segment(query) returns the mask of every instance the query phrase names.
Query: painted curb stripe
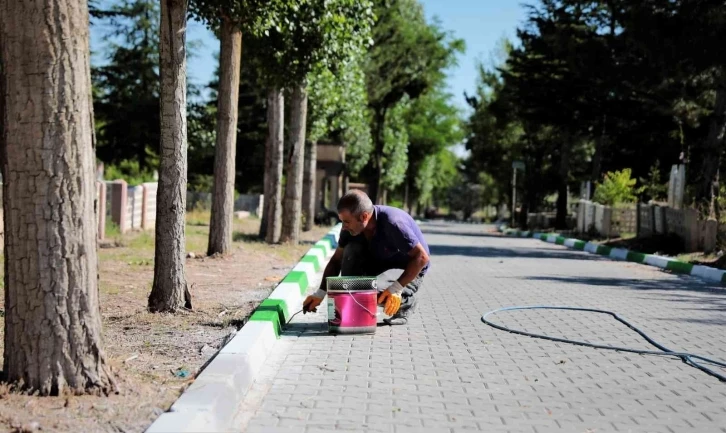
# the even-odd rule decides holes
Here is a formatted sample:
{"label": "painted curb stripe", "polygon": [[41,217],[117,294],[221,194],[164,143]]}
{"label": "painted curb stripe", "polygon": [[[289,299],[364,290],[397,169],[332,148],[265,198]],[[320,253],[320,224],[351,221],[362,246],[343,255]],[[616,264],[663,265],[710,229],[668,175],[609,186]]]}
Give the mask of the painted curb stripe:
{"label": "painted curb stripe", "polygon": [[684,274],[688,274],[690,275],[693,268],[693,264],[678,261],[674,260],[667,263],[666,269],[671,271],[675,273]]}
{"label": "painted curb stripe", "polygon": [[301,293],[303,293],[307,290],[309,283],[307,275],[305,272],[297,271],[291,271],[281,282],[295,283],[299,285]]}
{"label": "painted curb stripe", "polygon": [[288,320],[292,313],[289,311],[288,306],[285,300],[279,299],[264,299],[255,311],[273,311],[277,313],[279,317],[280,322],[284,324]]}
{"label": "painted curb stripe", "polygon": [[278,299],[285,300],[289,308],[296,308],[298,303],[299,305],[302,301],[302,294],[301,296],[299,285],[294,283],[282,283],[277,286],[277,288],[269,295],[268,299]]}
{"label": "painted curb stripe", "polygon": [[315,272],[319,271],[321,267],[321,263],[319,261],[317,256],[314,256],[304,255],[300,261],[300,264],[305,263],[311,263],[314,267]]}
{"label": "painted curb stripe", "polygon": [[632,251],[628,251],[626,258],[627,261],[639,263],[643,263],[646,257],[646,254]]}
{"label": "painted curb stripe", "polygon": [[619,260],[627,260],[628,250],[619,248],[612,248],[609,255],[612,258]]}
{"label": "painted curb stripe", "polygon": [[610,256],[610,254],[612,250],[612,248],[607,246],[602,245],[598,245],[595,253],[599,255]]}
{"label": "painted curb stripe", "polygon": [[587,242],[584,249],[587,252],[593,254],[597,254],[597,250],[599,246],[600,245],[591,242]]}
{"label": "painted curb stripe", "polygon": [[279,338],[282,330],[281,327],[280,314],[275,310],[265,309],[267,310],[256,310],[252,315],[249,320],[252,321],[265,321],[272,322],[274,329],[276,337]]}
{"label": "painted curb stripe", "polygon": [[314,247],[304,254],[306,255],[318,257],[319,260],[321,264],[325,260],[326,256],[325,252],[320,248]]}
{"label": "painted curb stripe", "polygon": [[657,267],[662,269],[666,269],[668,262],[673,260],[665,257],[653,255],[646,255],[644,262],[649,265]]}
{"label": "painted curb stripe", "polygon": [[199,432],[228,430],[239,403],[245,396],[273,346],[280,337],[282,329],[293,313],[301,309],[302,295],[306,293],[310,283],[337,246],[337,239],[342,225],[338,224],[309,250],[275,288],[272,292],[254,311],[247,322],[222,349],[174,403],[169,411],[162,414],[147,428],[146,432],[155,433],[172,431],[185,432]]}
{"label": "painted curb stripe", "polygon": [[709,267],[700,265],[695,265],[690,275],[695,275],[710,281],[721,282],[725,275],[724,270]]}
{"label": "painted curb stripe", "polygon": [[[708,281],[719,282],[726,286],[726,270],[683,262],[670,258],[647,254],[620,248],[615,248],[590,242],[586,242],[571,238],[566,238],[559,235],[533,232],[532,237],[546,242],[564,246],[594,254],[605,256],[610,258],[648,265],[668,270],[674,273],[694,276]],[[500,230],[507,235],[514,235],[525,238],[530,233],[512,229]]]}

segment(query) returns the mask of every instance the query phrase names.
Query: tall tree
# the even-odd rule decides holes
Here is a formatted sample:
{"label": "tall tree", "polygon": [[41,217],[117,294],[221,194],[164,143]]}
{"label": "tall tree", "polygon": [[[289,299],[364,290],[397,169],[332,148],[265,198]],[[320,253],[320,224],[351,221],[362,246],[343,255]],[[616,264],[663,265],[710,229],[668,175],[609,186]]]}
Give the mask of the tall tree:
{"label": "tall tree", "polygon": [[149,310],[153,312],[174,312],[183,307],[192,308],[191,296],[188,290],[185,274],[185,220],[187,181],[186,58],[186,22],[187,0],[162,0],[161,6],[160,57],[161,94],[160,108],[161,130],[159,179],[157,203],[154,273],[154,279],[148,302]]}
{"label": "tall tree", "polygon": [[[368,42],[368,36],[373,17],[370,2],[353,0],[311,0],[290,8],[284,20],[278,21],[256,45],[258,58],[271,88],[286,87],[291,90],[293,103],[290,112],[292,118],[287,169],[286,198],[284,204],[283,218],[285,218],[281,240],[294,243],[298,242],[302,201],[302,187],[306,122],[302,116],[307,114],[307,76],[316,64],[333,69],[352,54],[359,53]],[[266,152],[272,156],[276,152]],[[267,140],[271,145],[274,140]],[[276,203],[269,203],[273,208]]]}
{"label": "tall tree", "polygon": [[444,70],[455,63],[455,54],[464,50],[464,44],[462,40],[453,39],[439,28],[438,24],[427,24],[422,7],[417,0],[377,0],[375,9],[378,20],[373,29],[373,46],[369,52],[365,66],[369,106],[372,112],[371,132],[374,145],[373,154],[373,171],[370,188],[372,199],[380,202],[381,194],[380,182],[384,175],[384,132],[387,112],[406,96],[413,100],[444,78]]}
{"label": "tall tree", "polygon": [[283,206],[283,217],[281,241],[286,242],[297,243],[301,227],[304,160],[304,153],[306,129],[308,96],[306,83],[296,83],[292,90],[290,107],[291,119],[289,130],[288,141],[290,148],[288,160],[288,165]]}
{"label": "tall tree", "polygon": [[333,71],[318,64],[308,75],[310,97],[309,101],[308,134],[309,149],[306,155],[303,196],[304,230],[312,230],[318,189],[315,184],[316,162],[316,150],[318,141],[325,137],[331,140],[339,140],[346,146],[346,162],[344,176],[353,173],[357,174],[366,163],[370,148],[370,135],[367,108],[367,99],[364,74],[361,65],[361,56],[352,56]]}
{"label": "tall tree", "polygon": [[274,86],[268,91],[268,115],[267,119],[268,127],[268,137],[266,142],[264,187],[265,195],[265,214],[262,219],[261,230],[265,230],[265,239],[267,243],[276,243],[280,241],[282,226],[282,186],[284,135],[284,95],[281,88]]}
{"label": "tall tree", "polygon": [[220,32],[221,47],[220,52],[220,83],[218,95],[217,124],[212,202],[209,237],[207,255],[230,253],[232,243],[232,220],[234,208],[235,164],[236,139],[238,126],[237,122],[242,41],[242,32],[229,17],[223,16]]}
{"label": "tall tree", "polygon": [[290,5],[289,0],[192,0],[190,7],[191,14],[207,22],[208,26],[217,32],[221,41],[219,90],[218,95],[217,124],[211,218],[208,247],[208,255],[229,253],[232,243],[232,218],[234,202],[235,171],[237,137],[241,49],[243,33],[259,34],[274,23],[279,12]]}
{"label": "tall tree", "polygon": [[430,200],[435,188],[447,188],[449,185],[439,183],[440,178],[435,175],[445,167],[450,160],[441,153],[448,152],[448,148],[461,142],[464,137],[458,110],[451,101],[451,95],[444,93],[441,88],[435,88],[422,95],[411,104],[405,115],[405,122],[410,142],[408,149],[408,156],[409,168],[406,173],[404,201],[405,206],[411,211],[418,204],[424,204]]}
{"label": "tall tree", "polygon": [[98,270],[95,213],[95,180],[93,116],[89,56],[89,16],[86,2],[81,0],[38,0],[31,2],[0,0],[0,144],[2,162],[5,233],[5,317],[4,378],[46,396],[66,393],[108,392],[115,387],[102,350],[97,274]]}

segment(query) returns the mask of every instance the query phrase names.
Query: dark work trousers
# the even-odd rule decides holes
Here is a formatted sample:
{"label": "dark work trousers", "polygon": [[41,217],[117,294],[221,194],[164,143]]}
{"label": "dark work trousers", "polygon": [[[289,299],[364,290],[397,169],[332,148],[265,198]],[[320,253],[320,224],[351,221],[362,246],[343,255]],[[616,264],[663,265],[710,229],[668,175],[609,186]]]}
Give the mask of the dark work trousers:
{"label": "dark work trousers", "polygon": [[[360,276],[377,277],[387,271],[395,268],[388,267],[374,258],[367,245],[361,242],[351,242],[344,247],[341,268],[341,276]],[[409,317],[415,310],[417,300],[415,296],[423,282],[424,275],[421,272],[412,282],[405,286],[401,295],[402,299],[401,306],[398,312],[394,317]],[[388,288],[388,286],[378,288],[379,293]]]}

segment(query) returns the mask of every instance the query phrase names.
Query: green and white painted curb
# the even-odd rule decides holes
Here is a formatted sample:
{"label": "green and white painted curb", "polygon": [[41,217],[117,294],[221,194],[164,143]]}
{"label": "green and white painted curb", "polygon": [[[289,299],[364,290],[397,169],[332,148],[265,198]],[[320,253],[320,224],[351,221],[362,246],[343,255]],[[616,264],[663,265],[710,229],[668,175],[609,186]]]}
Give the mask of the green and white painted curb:
{"label": "green and white painted curb", "polygon": [[708,281],[721,283],[726,285],[726,271],[710,267],[683,262],[672,258],[642,253],[619,248],[615,248],[571,238],[566,238],[556,234],[548,234],[510,229],[503,229],[502,232],[507,236],[531,238],[539,239],[543,241],[602,256],[617,260],[621,260],[653,266],[675,273],[694,276]]}
{"label": "green and white painted curb", "polygon": [[169,412],[163,414],[147,429],[146,433],[213,432],[234,430],[231,425],[241,403],[281,332],[284,325],[290,317],[302,308],[302,302],[311,282],[315,280],[316,275],[322,272],[337,246],[341,228],[339,223],[309,250],[252,314],[249,320],[220,351],[172,406]]}

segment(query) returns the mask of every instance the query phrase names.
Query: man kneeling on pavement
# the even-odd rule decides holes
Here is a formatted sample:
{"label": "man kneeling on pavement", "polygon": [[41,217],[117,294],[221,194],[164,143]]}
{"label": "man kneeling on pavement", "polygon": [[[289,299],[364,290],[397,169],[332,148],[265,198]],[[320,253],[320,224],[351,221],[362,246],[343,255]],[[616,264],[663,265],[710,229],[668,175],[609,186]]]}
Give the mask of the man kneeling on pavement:
{"label": "man kneeling on pavement", "polygon": [[399,325],[406,324],[416,305],[416,295],[429,268],[429,248],[418,225],[408,213],[400,209],[387,206],[373,205],[369,197],[361,190],[351,190],[340,199],[337,208],[342,227],[338,247],[325,269],[321,286],[315,293],[307,297],[302,305],[304,313],[316,311],[326,294],[326,278],[332,276],[377,276],[391,269],[403,269],[401,276],[378,295],[378,304],[384,306],[384,311],[390,318],[383,321],[389,325]]}

